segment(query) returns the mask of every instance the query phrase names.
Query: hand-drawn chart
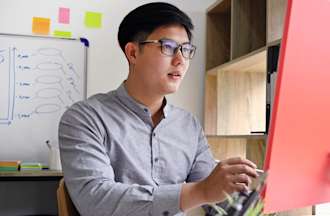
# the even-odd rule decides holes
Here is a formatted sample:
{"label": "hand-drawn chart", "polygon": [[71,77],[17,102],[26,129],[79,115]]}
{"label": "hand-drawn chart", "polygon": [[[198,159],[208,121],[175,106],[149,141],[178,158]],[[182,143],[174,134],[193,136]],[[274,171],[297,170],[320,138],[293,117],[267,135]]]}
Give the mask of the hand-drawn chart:
{"label": "hand-drawn chart", "polygon": [[[37,160],[34,158],[41,158],[37,161],[47,161],[47,147],[43,145],[45,140],[52,140],[53,143],[57,143],[57,129],[59,120],[64,111],[75,102],[84,99],[86,95],[86,44],[82,43],[78,40],[9,35],[0,35],[0,149],[0,159],[27,160]],[[25,151],[17,153],[17,149],[25,149]],[[6,148],[6,146],[11,146],[14,148]]]}
{"label": "hand-drawn chart", "polygon": [[[16,119],[20,120],[24,118],[33,118],[35,115],[46,114],[57,112],[71,104],[82,97],[83,93],[83,89],[78,89],[81,84],[81,77],[77,72],[73,63],[68,61],[63,55],[63,51],[57,48],[48,47],[35,50],[29,50],[19,49],[15,47],[9,47],[1,50],[0,55],[1,76],[2,88],[1,95],[2,101],[5,105],[1,107],[1,113],[0,124],[12,124]],[[24,109],[19,108],[23,105]]]}
{"label": "hand-drawn chart", "polygon": [[2,98],[1,102],[0,111],[0,124],[3,123],[8,123],[13,119],[14,93],[14,73],[10,72],[12,71],[12,65],[10,61],[12,58],[11,59],[12,54],[10,49],[6,49],[0,48],[0,89],[1,87],[0,94],[0,98]]}

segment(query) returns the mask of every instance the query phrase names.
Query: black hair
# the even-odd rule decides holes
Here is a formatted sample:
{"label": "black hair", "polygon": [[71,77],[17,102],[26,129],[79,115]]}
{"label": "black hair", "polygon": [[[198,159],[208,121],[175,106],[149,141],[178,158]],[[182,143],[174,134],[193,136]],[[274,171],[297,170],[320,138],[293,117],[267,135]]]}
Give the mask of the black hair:
{"label": "black hair", "polygon": [[192,38],[192,31],[194,27],[191,20],[188,15],[179,9],[175,6],[168,3],[160,2],[155,2],[153,3],[149,3],[138,7],[125,16],[119,27],[118,35],[118,39],[120,47],[125,53],[125,45],[129,42],[136,42],[145,40],[154,30],[162,26],[171,25],[180,25],[184,27],[188,36],[190,42]]}

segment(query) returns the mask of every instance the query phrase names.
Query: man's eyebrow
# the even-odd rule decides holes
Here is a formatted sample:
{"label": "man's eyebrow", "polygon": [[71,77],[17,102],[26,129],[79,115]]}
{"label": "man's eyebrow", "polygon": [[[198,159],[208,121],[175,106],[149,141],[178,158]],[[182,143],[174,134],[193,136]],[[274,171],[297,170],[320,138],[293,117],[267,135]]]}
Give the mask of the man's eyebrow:
{"label": "man's eyebrow", "polygon": [[160,40],[170,40],[176,42],[177,44],[181,44],[192,43],[188,40],[189,41],[185,41],[181,43],[180,43],[173,39],[164,37],[159,39]]}
{"label": "man's eyebrow", "polygon": [[165,37],[161,37],[163,38],[160,38],[160,40],[169,40],[177,42],[175,40],[170,38]]}

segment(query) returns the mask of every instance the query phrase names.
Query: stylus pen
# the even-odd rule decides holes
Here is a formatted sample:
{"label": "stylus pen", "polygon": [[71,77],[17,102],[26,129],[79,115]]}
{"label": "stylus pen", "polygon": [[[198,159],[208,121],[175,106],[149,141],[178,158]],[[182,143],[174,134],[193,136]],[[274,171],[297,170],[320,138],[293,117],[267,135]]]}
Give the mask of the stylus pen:
{"label": "stylus pen", "polygon": [[264,173],[264,170],[258,169],[256,169],[256,171],[259,175],[260,174]]}
{"label": "stylus pen", "polygon": [[[261,169],[256,169],[256,171],[258,174],[261,174],[264,173],[264,170]],[[217,160],[217,159],[215,160],[216,163],[219,163],[220,162],[220,160]],[[330,154],[329,154],[330,155]],[[329,157],[330,157],[330,156]]]}

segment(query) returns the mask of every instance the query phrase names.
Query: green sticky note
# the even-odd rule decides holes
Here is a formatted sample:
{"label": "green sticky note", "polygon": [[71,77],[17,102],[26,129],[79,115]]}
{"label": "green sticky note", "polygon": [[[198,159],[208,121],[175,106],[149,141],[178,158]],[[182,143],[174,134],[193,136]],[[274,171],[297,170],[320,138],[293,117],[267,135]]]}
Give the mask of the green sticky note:
{"label": "green sticky note", "polygon": [[65,31],[63,31],[55,30],[53,33],[54,36],[64,38],[71,38],[71,32]]}
{"label": "green sticky note", "polygon": [[85,26],[89,28],[101,28],[102,24],[102,14],[97,12],[93,12],[87,11],[85,14]]}

